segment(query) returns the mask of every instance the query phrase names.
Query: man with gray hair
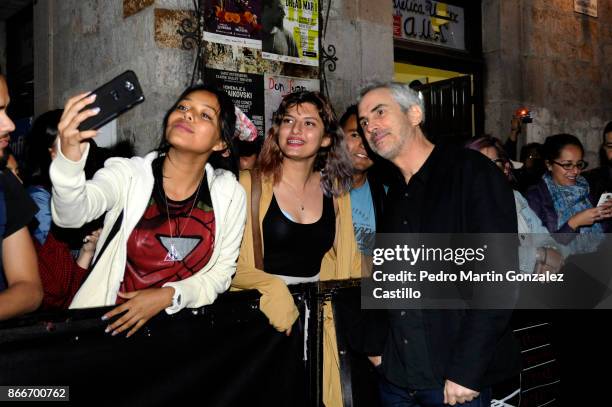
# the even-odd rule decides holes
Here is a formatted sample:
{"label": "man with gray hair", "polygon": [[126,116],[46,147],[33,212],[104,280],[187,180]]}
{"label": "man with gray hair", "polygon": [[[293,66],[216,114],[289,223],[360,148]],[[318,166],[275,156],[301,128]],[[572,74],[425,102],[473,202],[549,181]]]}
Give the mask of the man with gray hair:
{"label": "man with gray hair", "polygon": [[[389,188],[380,232],[395,233],[517,233],[517,221],[512,191],[494,164],[479,153],[453,146],[435,145],[426,137],[421,128],[425,112],[423,99],[406,85],[394,83],[381,83],[366,88],[362,91],[358,106],[359,120],[371,149],[393,163],[397,169]],[[491,399],[491,385],[518,374],[519,369],[518,350],[509,327],[511,310],[479,310],[406,309],[388,311],[389,327],[385,340],[382,335],[375,353],[369,358],[382,374],[380,386],[383,405],[404,406],[437,406],[461,404],[465,406],[489,406]]]}

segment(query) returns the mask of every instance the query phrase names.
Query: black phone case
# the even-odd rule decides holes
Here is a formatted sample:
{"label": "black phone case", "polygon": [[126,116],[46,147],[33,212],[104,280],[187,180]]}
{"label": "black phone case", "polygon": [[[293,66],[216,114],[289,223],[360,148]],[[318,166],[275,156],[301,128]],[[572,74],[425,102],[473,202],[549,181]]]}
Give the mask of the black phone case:
{"label": "black phone case", "polygon": [[97,129],[114,119],[134,106],[144,101],[144,96],[136,74],[132,71],[128,70],[100,87],[93,91],[97,96],[95,101],[91,104],[86,106],[83,110],[91,109],[96,107],[100,108],[100,112],[96,115],[88,118],[79,125],[79,131]]}

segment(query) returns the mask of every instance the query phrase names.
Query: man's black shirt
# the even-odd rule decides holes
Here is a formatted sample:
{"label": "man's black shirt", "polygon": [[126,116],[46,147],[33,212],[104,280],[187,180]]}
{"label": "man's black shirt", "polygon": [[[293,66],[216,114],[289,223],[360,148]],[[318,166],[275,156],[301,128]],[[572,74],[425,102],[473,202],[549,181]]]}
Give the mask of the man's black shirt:
{"label": "man's black shirt", "polygon": [[413,175],[407,184],[398,169],[388,190],[384,219],[379,231],[387,233],[517,233],[516,210],[512,191],[502,173],[494,163],[478,152],[451,146],[441,146],[437,145],[418,172]]}
{"label": "man's black shirt", "polygon": [[[443,386],[445,380],[449,379],[465,387],[476,390],[513,375],[518,369],[518,354],[508,326],[511,310],[389,310],[390,330],[384,346],[382,369],[387,379],[400,386],[412,389],[423,389]],[[413,175],[407,184],[399,169],[389,189],[380,233],[517,233],[516,210],[512,191],[502,172],[485,156],[477,152],[452,146],[436,146],[418,172]]]}

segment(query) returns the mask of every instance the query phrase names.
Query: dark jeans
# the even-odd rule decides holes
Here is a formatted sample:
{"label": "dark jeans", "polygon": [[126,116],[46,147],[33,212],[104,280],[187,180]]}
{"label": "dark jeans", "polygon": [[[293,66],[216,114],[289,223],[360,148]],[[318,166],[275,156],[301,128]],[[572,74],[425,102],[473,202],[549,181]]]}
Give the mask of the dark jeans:
{"label": "dark jeans", "polygon": [[[443,388],[428,390],[417,390],[413,391],[406,388],[396,386],[381,376],[379,386],[382,405],[386,407],[439,407],[448,406],[444,404],[444,395]],[[491,388],[486,388],[481,391],[479,396],[471,401],[461,404],[457,403],[456,406],[467,407],[481,407],[490,406],[491,402]]]}

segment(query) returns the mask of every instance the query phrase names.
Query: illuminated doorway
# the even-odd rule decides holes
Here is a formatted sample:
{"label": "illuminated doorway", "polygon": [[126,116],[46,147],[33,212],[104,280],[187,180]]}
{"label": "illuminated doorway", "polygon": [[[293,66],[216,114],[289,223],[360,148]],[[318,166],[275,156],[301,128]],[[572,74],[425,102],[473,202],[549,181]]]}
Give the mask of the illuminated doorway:
{"label": "illuminated doorway", "polygon": [[424,98],[426,113],[423,128],[428,137],[434,142],[442,142],[461,143],[475,135],[474,119],[473,88],[473,79],[472,75],[459,72],[422,66],[399,62],[394,63],[394,81],[409,84],[412,88],[421,92]]}

